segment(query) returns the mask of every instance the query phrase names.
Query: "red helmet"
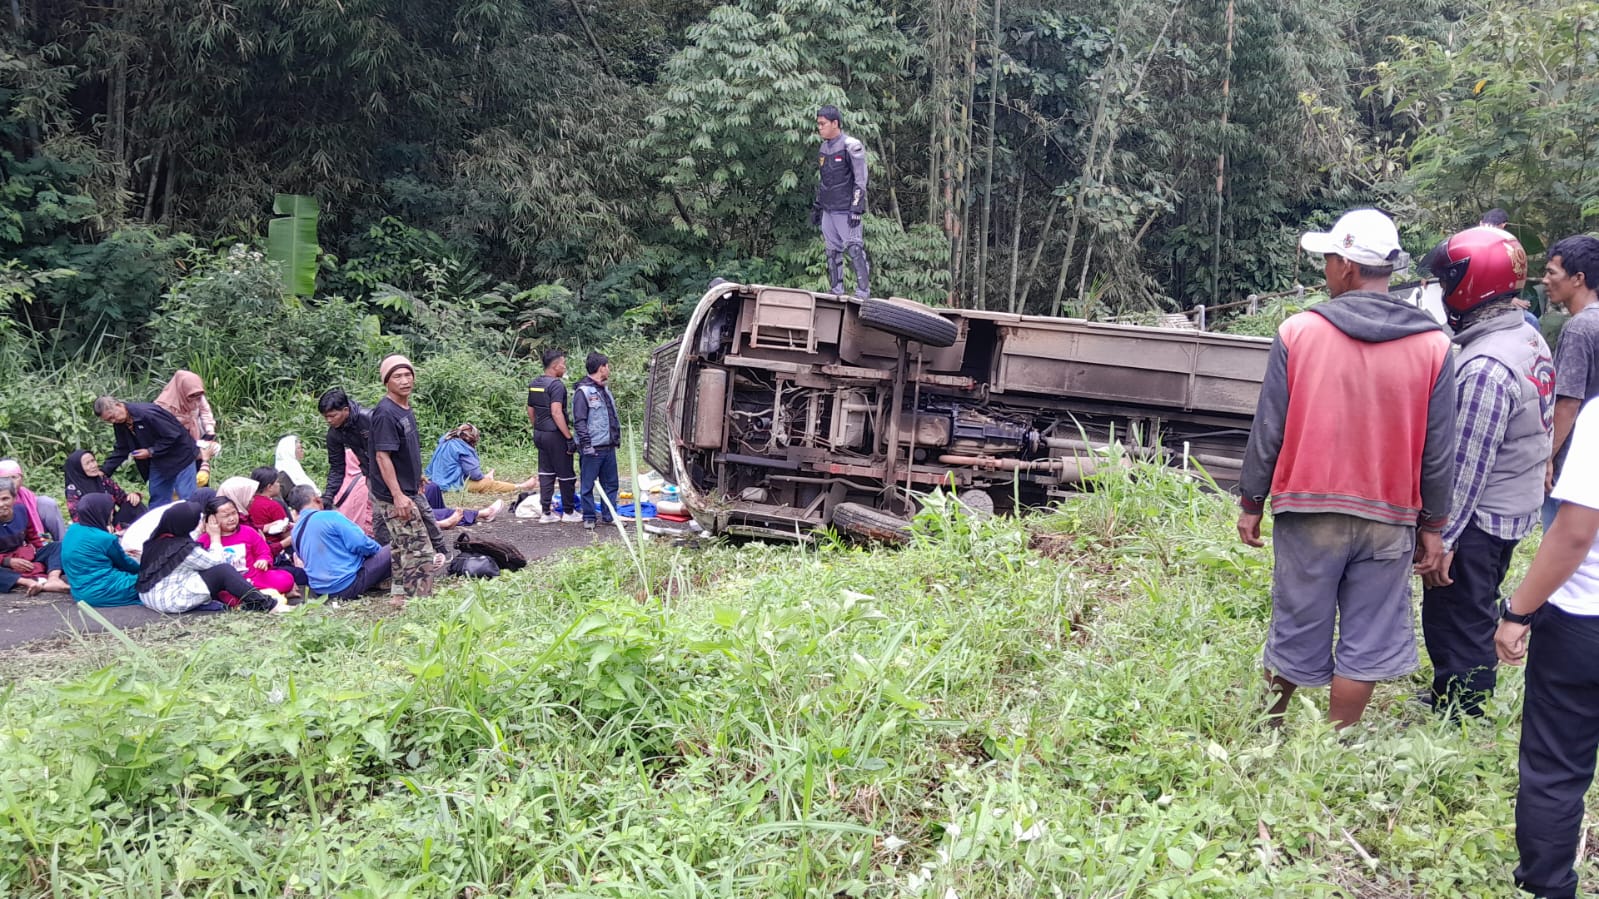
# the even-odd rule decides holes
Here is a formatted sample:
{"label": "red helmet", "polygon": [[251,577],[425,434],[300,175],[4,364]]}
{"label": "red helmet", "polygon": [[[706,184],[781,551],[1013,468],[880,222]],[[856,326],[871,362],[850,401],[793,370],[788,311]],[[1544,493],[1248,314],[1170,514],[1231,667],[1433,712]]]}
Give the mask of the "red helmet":
{"label": "red helmet", "polygon": [[1520,290],[1525,282],[1527,271],[1527,256],[1519,241],[1509,232],[1491,226],[1478,226],[1459,232],[1438,245],[1428,257],[1426,265],[1438,279],[1443,290],[1443,301],[1448,309],[1457,313],[1467,312],[1489,301]]}

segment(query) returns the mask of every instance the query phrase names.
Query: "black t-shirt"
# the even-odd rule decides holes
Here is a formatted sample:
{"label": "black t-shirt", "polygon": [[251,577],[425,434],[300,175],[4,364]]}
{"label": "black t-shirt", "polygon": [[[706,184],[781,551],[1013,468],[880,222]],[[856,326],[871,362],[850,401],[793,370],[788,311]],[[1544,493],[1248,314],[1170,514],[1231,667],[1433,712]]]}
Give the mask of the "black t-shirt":
{"label": "black t-shirt", "polygon": [[419,492],[422,473],[422,466],[417,421],[413,410],[401,407],[386,396],[373,410],[369,447],[371,451],[371,475],[369,479],[369,488],[373,496],[385,502],[393,502],[394,498],[390,493],[377,464],[377,454],[380,450],[390,454],[399,488],[408,496]]}
{"label": "black t-shirt", "polygon": [[534,427],[536,431],[559,433],[559,429],[553,419],[551,412],[551,404],[558,403],[562,405],[564,414],[567,409],[567,390],[562,379],[545,375],[535,378],[529,385],[527,406],[535,410]]}

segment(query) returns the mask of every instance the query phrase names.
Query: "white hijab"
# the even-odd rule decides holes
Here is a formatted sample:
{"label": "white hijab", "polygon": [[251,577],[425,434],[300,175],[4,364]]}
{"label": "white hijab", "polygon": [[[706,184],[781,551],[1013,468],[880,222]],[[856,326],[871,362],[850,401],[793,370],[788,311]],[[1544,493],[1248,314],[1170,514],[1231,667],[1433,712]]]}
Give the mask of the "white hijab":
{"label": "white hijab", "polygon": [[274,466],[280,473],[288,476],[295,486],[315,486],[314,482],[309,478],[297,458],[297,451],[300,443],[299,438],[293,435],[289,435],[282,438],[277,445]]}

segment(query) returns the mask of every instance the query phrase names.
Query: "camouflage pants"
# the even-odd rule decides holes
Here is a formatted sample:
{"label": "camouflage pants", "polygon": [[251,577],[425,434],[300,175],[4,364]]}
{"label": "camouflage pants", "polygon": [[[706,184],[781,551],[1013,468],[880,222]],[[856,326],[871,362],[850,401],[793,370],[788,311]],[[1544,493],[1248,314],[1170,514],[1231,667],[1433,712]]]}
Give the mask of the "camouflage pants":
{"label": "camouflage pants", "polygon": [[432,517],[427,501],[418,495],[410,497],[415,504],[415,509],[409,521],[400,519],[394,504],[373,498],[376,506],[389,531],[392,561],[391,596],[430,596],[433,591],[433,571],[434,551],[424,519]]}

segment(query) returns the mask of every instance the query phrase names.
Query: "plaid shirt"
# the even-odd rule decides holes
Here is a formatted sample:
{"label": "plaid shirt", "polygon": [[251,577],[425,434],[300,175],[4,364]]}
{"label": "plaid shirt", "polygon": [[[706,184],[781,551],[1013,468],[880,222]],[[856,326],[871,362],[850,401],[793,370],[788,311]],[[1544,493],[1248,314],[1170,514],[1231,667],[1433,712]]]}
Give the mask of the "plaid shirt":
{"label": "plaid shirt", "polygon": [[1456,476],[1451,505],[1450,522],[1443,534],[1444,546],[1451,551],[1469,524],[1473,524],[1486,533],[1501,540],[1518,540],[1527,535],[1540,517],[1537,509],[1523,516],[1499,516],[1476,508],[1507,431],[1515,400],[1521,390],[1515,376],[1507,366],[1488,357],[1476,357],[1457,372],[1457,425]]}

